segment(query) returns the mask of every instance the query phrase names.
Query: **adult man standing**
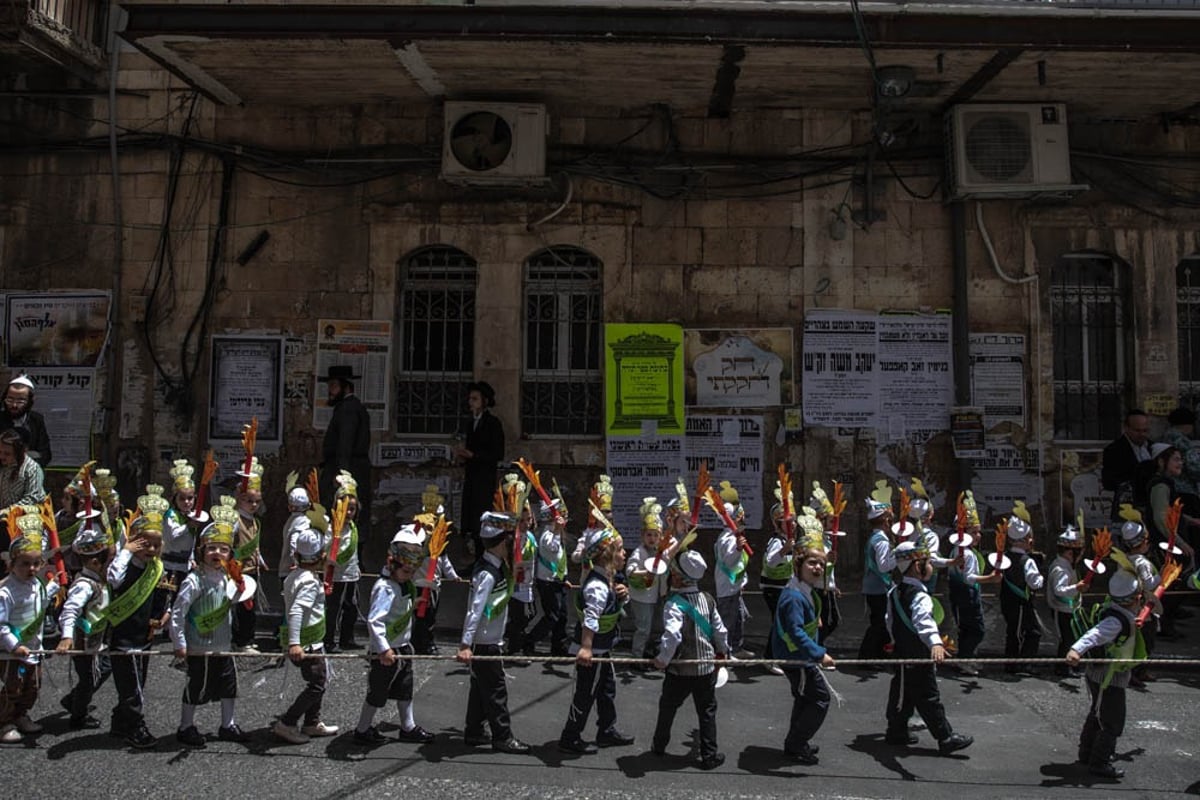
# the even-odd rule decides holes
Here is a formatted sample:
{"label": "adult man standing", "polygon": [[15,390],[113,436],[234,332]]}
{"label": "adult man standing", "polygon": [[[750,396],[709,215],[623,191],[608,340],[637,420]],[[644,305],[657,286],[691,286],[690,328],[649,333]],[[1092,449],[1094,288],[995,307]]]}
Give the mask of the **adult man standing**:
{"label": "adult man standing", "polygon": [[471,415],[459,433],[461,442],[454,450],[454,455],[464,466],[464,479],[462,495],[461,516],[462,529],[471,536],[475,556],[482,555],[483,549],[479,536],[481,515],[492,507],[492,500],[497,478],[497,466],[503,458],[505,441],[503,427],[499,419],[488,411],[496,404],[495,390],[488,382],[478,381],[468,385],[467,403]]}
{"label": "adult man standing", "polygon": [[333,410],[322,445],[322,462],[319,482],[320,496],[331,505],[335,490],[335,479],[341,469],[349,471],[357,482],[359,511],[356,521],[360,537],[365,540],[369,534],[372,485],[370,479],[370,417],[363,403],[354,393],[354,381],[361,377],[353,375],[351,367],[344,365],[330,365],[326,377],[317,379],[328,383],[328,404]]}
{"label": "adult man standing", "polygon": [[1147,477],[1140,474],[1139,464],[1150,460],[1150,453],[1148,448],[1149,420],[1145,412],[1139,409],[1133,409],[1126,414],[1122,435],[1105,447],[1102,459],[1101,482],[1103,489],[1113,492],[1113,502],[1110,515],[1110,520],[1119,521],[1119,507],[1125,503],[1141,505],[1135,497],[1135,491],[1142,491],[1138,483]]}
{"label": "adult man standing", "polygon": [[17,429],[27,447],[27,455],[35,461],[44,469],[52,458],[51,446],[43,415],[33,410],[34,400],[34,384],[28,376],[22,374],[12,379],[6,388],[0,413],[0,432],[10,429]]}

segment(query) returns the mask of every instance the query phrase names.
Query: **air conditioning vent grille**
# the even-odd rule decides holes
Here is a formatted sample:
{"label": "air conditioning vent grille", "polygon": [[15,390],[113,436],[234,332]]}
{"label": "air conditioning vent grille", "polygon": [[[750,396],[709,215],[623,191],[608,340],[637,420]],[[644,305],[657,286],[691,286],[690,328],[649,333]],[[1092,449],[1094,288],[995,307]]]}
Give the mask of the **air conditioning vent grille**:
{"label": "air conditioning vent grille", "polygon": [[964,120],[966,157],[968,167],[974,174],[970,180],[991,183],[1029,183],[1034,179],[1028,114],[1001,114],[991,113],[978,115],[972,120],[969,116]]}

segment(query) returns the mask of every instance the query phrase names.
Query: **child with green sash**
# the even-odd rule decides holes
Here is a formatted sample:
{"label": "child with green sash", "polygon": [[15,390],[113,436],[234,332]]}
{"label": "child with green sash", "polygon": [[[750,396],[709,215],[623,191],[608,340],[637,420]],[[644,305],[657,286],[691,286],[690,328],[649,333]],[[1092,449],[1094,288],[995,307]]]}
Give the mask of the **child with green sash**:
{"label": "child with green sash", "polygon": [[[112,544],[96,518],[100,513],[94,512],[92,517],[80,520],[84,527],[75,534],[71,546],[80,569],[70,586],[59,619],[62,635],[57,649],[62,652],[73,650],[97,651],[103,642],[108,626],[106,611],[109,600],[109,590],[103,576],[111,556]],[[89,714],[90,705],[96,691],[111,674],[111,661],[107,655],[91,653],[70,657],[78,682],[60,702],[70,713],[69,726],[72,730],[100,728],[100,722]]]}
{"label": "child with green sash", "polygon": [[1146,647],[1136,618],[1143,604],[1143,592],[1138,577],[1128,572],[1118,569],[1109,581],[1108,592],[1112,602],[1102,613],[1098,622],[1071,645],[1066,657],[1067,663],[1073,667],[1085,663],[1082,658],[1087,651],[1103,647],[1104,658],[1123,660],[1105,663],[1087,664],[1084,675],[1091,700],[1091,706],[1080,735],[1078,756],[1079,762],[1086,765],[1090,773],[1112,780],[1123,778],[1124,770],[1113,765],[1117,740],[1123,732],[1126,714],[1126,688],[1129,684],[1130,670],[1146,657]]}
{"label": "child with green sash", "polygon": [[42,647],[42,625],[52,597],[37,573],[44,563],[43,552],[42,521],[40,515],[22,513],[16,505],[8,509],[10,573],[0,584],[0,648],[16,657],[0,661],[0,744],[19,744],[26,735],[41,733],[42,727],[27,715],[36,703],[41,676],[41,656],[33,653]]}
{"label": "child with green sash", "polygon": [[[310,528],[297,534],[295,555],[297,566],[290,574],[284,583],[284,611],[286,623],[280,632],[280,642],[292,662],[298,665],[306,685],[298,697],[273,726],[272,731],[279,739],[292,744],[305,744],[314,736],[330,736],[338,733],[338,727],[326,724],[320,720],[322,702],[327,682],[327,665],[324,657],[325,599],[322,576],[325,559],[325,543],[321,533]],[[297,727],[302,716],[304,720],[303,728]]]}
{"label": "child with green sash", "polygon": [[231,656],[214,654],[228,652],[231,645],[233,605],[253,593],[255,584],[252,578],[242,576],[242,586],[230,575],[228,563],[231,557],[237,514],[232,498],[226,496],[211,511],[212,521],[199,534],[200,561],[182,581],[172,607],[170,631],[176,657],[185,660],[188,680],[184,689],[179,727],[175,736],[179,742],[191,747],[204,747],[207,739],[196,727],[194,721],[196,706],[214,700],[220,700],[222,721],[216,737],[221,741],[244,742],[250,738],[235,721],[235,699],[237,695],[237,672]]}
{"label": "child with green sash", "polygon": [[160,495],[147,494],[138,500],[139,514],[128,527],[128,532],[123,546],[108,568],[107,577],[111,598],[105,616],[109,625],[113,680],[118,694],[118,701],[112,712],[111,734],[139,749],[151,749],[158,742],[147,728],[143,711],[143,691],[150,659],[145,654],[154,633],[153,622],[154,591],[159,584],[164,568],[160,558],[163,542],[163,518],[170,504]]}
{"label": "child with green sash", "polygon": [[358,491],[357,483],[349,471],[341,470],[335,479],[337,486],[334,497],[335,504],[344,497],[347,501],[345,518],[334,557],[332,525],[325,534],[328,541],[327,550],[334,559],[332,575],[331,591],[326,600],[327,612],[325,646],[327,652],[336,653],[346,650],[358,649],[360,645],[354,640],[354,628],[359,616],[358,582],[362,576],[359,561],[359,532],[355,521],[359,510]]}
{"label": "child with green sash", "polygon": [[368,624],[369,637],[368,654],[379,657],[371,660],[368,679],[368,690],[354,734],[355,741],[366,745],[379,745],[387,740],[372,723],[377,712],[391,699],[396,700],[402,726],[398,736],[399,741],[423,744],[433,741],[434,735],[415,723],[413,712],[413,663],[411,659],[400,659],[397,655],[412,655],[414,651],[411,641],[416,603],[419,593],[413,579],[423,559],[424,532],[418,522],[401,527],[390,542],[387,566],[372,588]]}
{"label": "child with green sash", "polygon": [[[665,753],[676,712],[689,695],[693,698],[698,718],[699,766],[706,770],[715,769],[725,762],[725,756],[718,751],[716,718],[717,706],[716,693],[717,673],[713,658],[728,656],[727,632],[712,597],[697,586],[707,570],[707,564],[699,553],[684,549],[671,559],[669,564],[671,593],[663,608],[663,631],[654,665],[665,672],[651,752],[660,757]],[[672,661],[699,662],[677,664]]]}
{"label": "child with green sash", "polygon": [[746,552],[744,528],[745,511],[741,504],[737,490],[727,481],[721,481],[720,496],[727,514],[736,524],[736,529],[723,528],[714,545],[716,603],[729,632],[729,645],[734,658],[751,658],[755,654],[744,648],[744,621],[749,615],[743,601],[742,594],[748,580],[746,568],[749,560]]}
{"label": "child with green sash", "polygon": [[[630,604],[635,627],[631,645],[631,655],[635,658],[652,658],[653,654],[649,649],[652,634],[661,604],[665,581],[663,572],[651,572],[663,533],[662,506],[655,497],[645,497],[640,509],[641,527],[641,543],[633,551],[626,569],[629,588]],[[666,556],[661,559],[661,568],[666,570]]]}

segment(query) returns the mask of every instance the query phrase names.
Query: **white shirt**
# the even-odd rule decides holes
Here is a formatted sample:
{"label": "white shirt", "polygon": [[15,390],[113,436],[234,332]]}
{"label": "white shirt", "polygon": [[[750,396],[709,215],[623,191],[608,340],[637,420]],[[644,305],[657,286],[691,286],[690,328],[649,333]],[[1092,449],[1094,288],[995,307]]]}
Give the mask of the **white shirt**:
{"label": "white shirt", "polygon": [[[495,587],[495,581],[491,572],[478,568],[472,578],[468,606],[461,638],[461,644],[471,647],[477,644],[484,645],[500,645],[503,640],[507,619],[508,609],[506,604],[503,610],[489,619],[485,614],[489,598]],[[493,553],[485,552],[482,559],[503,571],[502,561]]]}
{"label": "white shirt", "polygon": [[172,507],[163,518],[163,549],[162,558],[165,569],[173,571],[190,570],[194,563],[194,554],[196,539],[196,529],[188,523],[183,513]]}
{"label": "white shirt", "polygon": [[[287,621],[288,647],[300,644],[301,630],[325,620],[325,597],[322,579],[309,569],[297,568],[291,572],[284,583],[284,609]],[[323,650],[323,641],[319,640],[307,648],[311,651]]]}
{"label": "white shirt", "polygon": [[428,578],[429,572],[430,558],[426,556],[414,579],[417,586],[422,588],[429,587],[435,592],[439,591],[444,580],[455,581],[461,580],[448,556],[443,552],[437,560],[432,581]]}
{"label": "white shirt", "polygon": [[[593,570],[595,574],[602,576],[606,580],[587,580],[582,590],[583,598],[583,612],[580,619],[582,628],[590,630],[594,633],[599,633],[600,619],[608,603],[609,596],[614,592],[608,581],[609,575],[608,570],[594,565]],[[598,649],[593,645],[592,651],[594,655],[601,655],[608,652],[607,648]],[[577,652],[578,645],[572,645],[571,652]]]}
{"label": "white shirt", "polygon": [[[933,619],[933,602],[923,583],[915,577],[905,576],[902,583],[920,587],[921,591],[915,596],[913,605],[909,612],[914,630],[923,643],[931,649],[935,646],[942,645],[942,640],[936,623]],[[890,593],[899,591],[899,585],[890,588],[885,619],[890,634],[894,626],[893,614],[895,602],[890,598]]]}
{"label": "white shirt", "polygon": [[1071,613],[1073,609],[1072,599],[1079,597],[1079,590],[1074,586],[1079,580],[1074,566],[1064,556],[1059,556],[1052,562],[1049,574],[1049,581],[1046,594],[1048,607],[1053,610],[1062,613]]}
{"label": "white shirt", "polygon": [[222,569],[202,564],[186,576],[180,585],[178,593],[170,611],[170,636],[177,649],[186,649],[190,653],[228,652],[232,645],[233,603],[228,603],[223,621],[208,634],[201,633],[193,623],[190,614],[194,606],[196,613],[202,614],[214,611],[224,604],[235,588],[232,581]]}
{"label": "white shirt", "polygon": [[[27,581],[19,580],[11,574],[0,582],[0,644],[5,651],[12,652],[22,644],[31,650],[42,649],[42,624],[30,627],[48,605],[50,598],[46,587],[35,576]],[[27,664],[37,664],[41,659],[40,655],[32,654],[22,660]],[[32,635],[22,643],[19,638],[20,633],[28,628]]]}
{"label": "white shirt", "polygon": [[[649,548],[640,543],[627,562],[626,573],[630,574],[634,572],[642,573],[641,577],[648,579],[648,587],[644,589],[636,588],[630,582],[629,589],[629,596],[631,601],[647,604],[656,604],[664,590],[666,575],[650,575],[645,566],[646,561],[654,558],[658,548]],[[664,555],[663,562],[667,561]]]}
{"label": "white shirt", "polygon": [[[719,536],[714,546],[714,551],[717,562],[715,572],[716,597],[721,598],[736,595],[742,591],[748,580],[745,567],[747,562],[743,560],[745,555],[738,543],[736,533],[725,527]],[[738,573],[735,581],[731,581],[727,571]]]}
{"label": "white shirt", "polygon": [[[963,566],[961,569],[951,562],[950,570],[951,574],[961,579],[966,583],[971,584],[975,584],[979,583],[981,576],[981,569],[975,551],[969,547],[962,547]],[[957,558],[957,551],[954,557]]]}
{"label": "white shirt", "polygon": [[[554,574],[552,569],[564,552],[564,545],[561,536],[548,526],[538,537],[537,561],[535,575],[536,579],[547,581],[558,580]],[[552,567],[547,567],[548,563]]]}
{"label": "white shirt", "polygon": [[103,578],[86,568],[81,571],[80,576],[90,580],[81,580],[77,577],[70,586],[59,617],[59,622],[62,639],[72,639],[75,635],[75,631],[79,618],[85,614],[89,602],[94,595],[93,581],[101,594],[106,594],[109,590]]}
{"label": "white shirt", "polygon": [[[664,605],[663,616],[663,633],[661,637],[658,659],[664,663],[670,663],[681,642],[685,618],[689,615],[673,601]],[[716,653],[728,653],[727,630],[714,606],[710,621],[712,625],[712,644]],[[694,587],[677,593],[692,606],[696,606],[696,599],[699,595],[699,590]]]}
{"label": "white shirt", "polygon": [[[370,638],[368,652],[374,654],[396,649],[409,643],[416,611],[415,607],[420,591],[414,597],[406,595],[403,585],[388,577],[380,577],[371,590],[370,605],[367,619]],[[387,626],[411,611],[411,615],[407,623],[391,637],[387,637]]]}
{"label": "white shirt", "polygon": [[282,533],[282,551],[278,568],[278,574],[281,580],[285,580],[295,565],[295,553],[297,538],[300,532],[312,526],[311,522],[304,512],[292,512],[286,521]]}
{"label": "white shirt", "polygon": [[[1038,570],[1036,562],[1032,557],[1025,560],[1024,570],[1024,574],[1026,585],[1031,591],[1040,591],[1043,587],[1045,583],[1045,579]],[[1012,550],[1016,553],[1023,554],[1027,554],[1027,549],[1022,545],[1012,545]]]}

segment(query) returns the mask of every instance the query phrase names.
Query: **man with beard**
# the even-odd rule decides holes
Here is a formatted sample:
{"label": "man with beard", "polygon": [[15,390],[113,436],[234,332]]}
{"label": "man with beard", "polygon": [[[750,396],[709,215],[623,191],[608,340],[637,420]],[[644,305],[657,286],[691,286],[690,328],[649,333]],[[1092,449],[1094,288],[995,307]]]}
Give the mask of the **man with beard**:
{"label": "man with beard", "polygon": [[364,405],[354,392],[354,381],[361,377],[353,375],[351,367],[344,365],[330,365],[326,377],[317,379],[328,383],[328,404],[333,411],[322,445],[322,460],[319,487],[321,497],[332,500],[335,489],[335,479],[341,469],[349,471],[357,482],[359,511],[356,521],[361,539],[365,541],[369,535],[371,519],[370,513],[372,486],[370,479],[370,417]]}

